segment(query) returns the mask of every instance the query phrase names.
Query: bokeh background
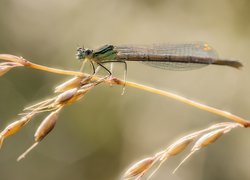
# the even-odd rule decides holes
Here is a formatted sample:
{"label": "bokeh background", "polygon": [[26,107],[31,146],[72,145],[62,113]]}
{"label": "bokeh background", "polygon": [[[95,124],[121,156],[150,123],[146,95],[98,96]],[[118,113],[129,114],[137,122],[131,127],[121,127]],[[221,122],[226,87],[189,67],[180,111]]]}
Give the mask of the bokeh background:
{"label": "bokeh background", "polygon": [[[197,70],[182,72],[166,71],[152,68],[139,63],[128,63],[128,80],[148,85],[173,92],[209,105],[223,109],[246,118],[250,118],[250,87],[249,83],[250,69],[249,57],[250,37],[250,2],[246,0],[237,1],[229,0],[215,1],[191,0],[187,1],[183,0],[98,0],[45,0],[41,1],[25,0],[0,0],[0,53],[8,53],[25,57],[33,62],[53,67],[78,71],[80,64],[75,58],[75,50],[79,46],[94,48],[107,43],[116,44],[138,44],[191,42],[196,41],[207,41],[216,49],[221,57],[237,59],[244,63],[244,68],[240,70],[223,67],[211,66]],[[121,175],[132,163],[157,152],[187,133],[207,127],[212,124],[229,120],[188,106],[179,102],[135,89],[127,87],[125,94],[121,96],[122,87],[112,86],[102,84],[89,93],[80,101],[64,109],[61,115],[56,127],[36,149],[30,153],[26,159],[17,163],[16,158],[33,143],[33,135],[44,115],[38,116],[18,134],[6,140],[0,154],[0,180],[25,180],[30,179],[45,180],[110,180],[121,179]],[[185,153],[174,158],[165,163],[154,178],[156,180],[168,179],[177,180],[250,180],[250,161],[249,154],[250,150],[249,129],[236,129],[223,137],[219,141],[196,154],[175,174],[171,173],[185,155]],[[18,118],[17,114],[26,106],[52,96],[54,87],[70,77],[28,69],[18,68],[0,78],[0,124],[1,130],[9,123]],[[122,77],[122,67],[115,65],[115,76]]]}

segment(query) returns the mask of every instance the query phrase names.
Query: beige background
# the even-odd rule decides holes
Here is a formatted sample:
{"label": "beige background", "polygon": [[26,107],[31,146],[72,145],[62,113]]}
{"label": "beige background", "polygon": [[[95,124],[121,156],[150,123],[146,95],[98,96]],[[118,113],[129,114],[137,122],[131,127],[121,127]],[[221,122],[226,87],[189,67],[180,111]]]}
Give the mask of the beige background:
{"label": "beige background", "polygon": [[[0,0],[0,53],[9,53],[22,56],[37,63],[49,66],[73,70],[77,70],[81,64],[75,59],[75,47],[83,45],[90,48],[94,48],[107,43],[116,44],[131,43],[148,44],[155,43],[207,41],[218,51],[221,57],[241,60],[244,64],[244,68],[240,71],[225,67],[212,66],[193,71],[179,72],[161,70],[149,67],[139,63],[128,63],[128,78],[126,79],[170,91],[178,94],[231,112],[246,118],[250,117],[249,79],[250,75],[249,50],[250,42],[250,3],[246,0],[236,1],[220,0],[222,1],[182,0],[171,1],[167,0],[129,0],[125,1],[119,0],[67,0],[45,0],[41,1],[25,0]],[[15,136],[8,139],[1,150],[0,155],[0,180],[25,180],[29,179],[44,180],[69,180],[107,180],[120,179],[121,175],[132,162],[139,160],[164,148],[179,137],[193,131],[204,128],[214,123],[226,121],[225,119],[166,98],[127,87],[125,95],[121,96],[121,87],[110,87],[106,85],[100,85],[79,102],[65,108],[55,129],[28,157],[17,164],[16,159],[33,141],[33,134],[44,115],[39,116]],[[183,154],[168,161],[160,170],[154,179],[189,180],[250,180],[250,161],[249,156],[250,148],[249,129],[238,129],[231,132],[214,144],[194,155],[175,175],[170,174],[184,156]],[[52,95],[54,87],[69,77],[56,75],[29,69],[20,68],[12,71],[0,79],[0,129],[17,118],[17,114],[26,106]],[[122,77],[122,67],[115,64],[115,76]]]}

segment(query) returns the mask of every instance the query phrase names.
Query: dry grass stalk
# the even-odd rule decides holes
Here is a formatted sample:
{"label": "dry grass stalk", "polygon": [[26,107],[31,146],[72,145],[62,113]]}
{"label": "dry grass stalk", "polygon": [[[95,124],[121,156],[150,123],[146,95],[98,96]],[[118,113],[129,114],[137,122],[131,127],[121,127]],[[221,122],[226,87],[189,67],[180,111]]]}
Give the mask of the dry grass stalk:
{"label": "dry grass stalk", "polygon": [[[156,94],[176,100],[189,105],[218,115],[229,119],[239,123],[245,126],[245,127],[249,127],[250,125],[250,121],[247,120],[238,116],[232,114],[226,111],[220,110],[216,108],[199,103],[178,95],[162,90],[151,87],[136,83],[132,82],[126,81],[126,83],[123,81],[114,77],[110,78],[106,78],[104,82],[109,84],[120,85],[124,86],[124,85],[135,88],[150,92]],[[27,60],[22,57],[20,57],[8,54],[0,54],[0,59],[7,61],[15,62],[25,67],[36,69],[53,73],[67,75],[80,77],[84,79],[85,78],[89,77],[89,74],[84,73],[75,71],[68,71],[49,67],[36,64],[31,62]],[[100,80],[100,77],[96,76],[93,76],[91,80]]]}
{"label": "dry grass stalk", "polygon": [[[181,138],[173,143],[167,148],[165,150],[161,151],[154,156],[154,160],[152,164],[144,169],[143,170],[144,166],[140,166],[140,172],[142,173],[133,173],[140,164],[140,162],[144,162],[142,161],[136,162],[130,169],[129,167],[126,173],[125,172],[124,178],[127,177],[127,174],[132,174],[135,176],[130,176],[130,179],[133,178],[138,180],[142,178],[144,174],[150,171],[150,170],[154,170],[153,171],[147,178],[147,180],[151,178],[159,169],[164,162],[169,158],[173,156],[175,156],[183,152],[191,143],[195,141],[195,143],[191,149],[190,154],[187,155],[184,159],[177,167],[173,172],[174,174],[182,164],[192,155],[199,150],[214,142],[220,137],[234,128],[239,127],[245,127],[238,123],[234,123],[224,122],[226,123],[221,123],[214,125],[210,127],[190,134]],[[158,166],[153,166],[153,164],[157,164],[158,162]]]}
{"label": "dry grass stalk", "polygon": [[[52,98],[47,99],[36,104],[25,108],[23,113],[18,114],[21,115],[25,115],[21,119],[10,124],[0,133],[0,148],[5,138],[10,136],[16,133],[26,124],[31,120],[34,115],[39,113],[52,111],[44,120],[38,128],[35,134],[35,143],[21,155],[18,159],[18,161],[24,158],[33,148],[37,146],[40,141],[53,129],[58,118],[59,113],[63,107],[72,103],[73,103],[81,98],[89,91],[97,85],[105,81],[107,77],[101,78],[91,81],[91,79],[87,77],[83,76],[77,76],[71,79],[56,87],[55,92],[60,92],[62,93]],[[5,58],[13,62],[0,63],[0,75],[7,73],[12,67],[22,66],[34,68],[40,68],[45,69],[48,67],[45,67],[31,63],[25,59],[10,55],[0,55],[0,56]],[[53,68],[48,68],[48,69],[53,71]],[[66,72],[61,70],[58,72]],[[69,74],[69,72],[65,71]]]}
{"label": "dry grass stalk", "polygon": [[34,105],[24,109],[32,112],[28,112],[28,114],[33,113],[35,114],[48,111],[53,111],[43,120],[41,124],[38,128],[35,134],[35,143],[22,154],[17,160],[19,161],[25,157],[30,151],[36,147],[39,143],[54,127],[58,118],[59,114],[59,113],[64,106],[72,103],[78,100],[82,97],[91,89],[103,81],[105,79],[101,79],[103,80],[93,82],[86,85],[81,86],[80,88],[76,88],[70,89],[62,93],[55,97]]}
{"label": "dry grass stalk", "polygon": [[[19,161],[26,156],[33,148],[37,146],[42,139],[54,128],[60,112],[63,107],[72,103],[73,103],[81,98],[89,91],[97,85],[104,82],[105,83],[124,86],[125,82],[114,77],[107,76],[103,78],[103,77],[94,76],[80,72],[57,69],[35,64],[21,57],[7,54],[0,54],[0,59],[7,61],[6,63],[0,63],[0,76],[4,75],[11,69],[15,67],[21,66],[59,74],[74,76],[73,78],[63,83],[55,88],[55,92],[60,94],[52,98],[47,99],[36,104],[25,108],[23,113],[24,117],[19,120],[12,123],[5,128],[0,134],[0,146],[1,146],[5,138],[9,137],[17,132],[34,117],[35,114],[46,112],[51,112],[42,122],[35,134],[35,143],[18,158]],[[174,99],[192,106],[218,115],[229,119],[237,123],[229,122],[219,123],[202,130],[193,133],[183,137],[173,143],[167,148],[151,157],[146,158],[136,163],[130,168],[126,172],[124,176],[125,179],[134,179],[138,180],[151,170],[154,171],[148,176],[148,180],[156,173],[163,163],[171,157],[175,156],[183,152],[191,143],[195,142],[193,147],[191,149],[190,153],[179,165],[174,171],[175,172],[192,154],[212,143],[220,137],[234,128],[239,127],[250,127],[250,121],[225,111],[221,110],[199,103],[178,95],[151,87],[136,83],[127,81],[125,86],[128,86],[146,91],[166,97]]]}

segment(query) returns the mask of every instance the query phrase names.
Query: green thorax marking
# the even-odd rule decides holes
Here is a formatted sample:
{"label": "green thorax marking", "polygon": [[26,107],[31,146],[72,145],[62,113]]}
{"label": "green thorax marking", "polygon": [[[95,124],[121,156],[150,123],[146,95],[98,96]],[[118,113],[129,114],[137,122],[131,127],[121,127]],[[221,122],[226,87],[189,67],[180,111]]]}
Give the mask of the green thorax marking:
{"label": "green thorax marking", "polygon": [[93,57],[96,61],[100,62],[104,62],[107,61],[116,60],[117,55],[117,51],[114,50],[114,46],[112,45],[105,45],[96,50],[95,49],[93,53]]}

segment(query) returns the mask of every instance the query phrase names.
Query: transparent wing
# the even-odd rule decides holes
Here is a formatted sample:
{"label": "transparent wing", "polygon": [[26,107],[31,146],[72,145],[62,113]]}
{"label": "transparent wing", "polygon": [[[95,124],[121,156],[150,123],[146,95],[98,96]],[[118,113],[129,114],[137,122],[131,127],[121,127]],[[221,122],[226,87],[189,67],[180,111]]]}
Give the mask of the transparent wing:
{"label": "transparent wing", "polygon": [[[142,55],[162,57],[167,56],[179,56],[183,57],[183,62],[173,62],[165,61],[167,62],[151,61],[141,61],[143,63],[147,65],[163,69],[172,70],[190,70],[200,68],[208,65],[209,63],[206,64],[202,63],[192,63],[188,62],[188,57],[193,56],[191,57],[213,58],[218,58],[216,51],[210,46],[207,43],[203,42],[195,42],[195,43],[173,44],[156,44],[147,46],[143,45],[136,46],[132,45],[116,46],[115,48],[121,56],[125,55],[128,57],[132,56],[136,54],[139,57]],[[185,61],[185,56],[187,59],[187,61]],[[140,61],[140,57],[139,59],[138,57],[138,61]]]}
{"label": "transparent wing", "polygon": [[153,67],[167,70],[180,71],[193,70],[201,68],[206,66],[209,64],[205,64],[189,63],[172,62],[154,62],[150,61],[146,62],[145,61],[141,61],[141,63],[142,63],[149,66]]}

